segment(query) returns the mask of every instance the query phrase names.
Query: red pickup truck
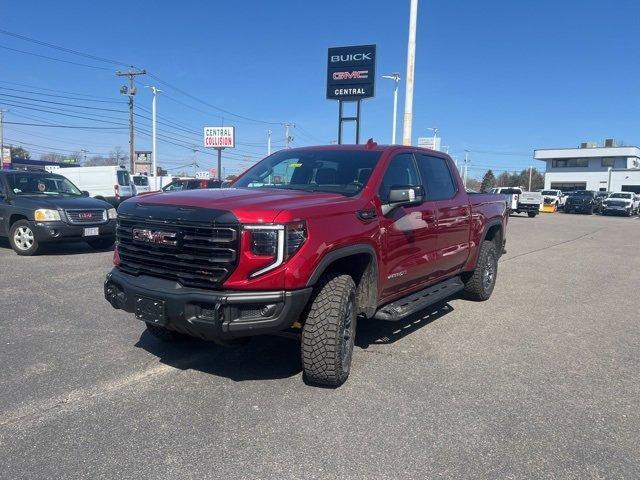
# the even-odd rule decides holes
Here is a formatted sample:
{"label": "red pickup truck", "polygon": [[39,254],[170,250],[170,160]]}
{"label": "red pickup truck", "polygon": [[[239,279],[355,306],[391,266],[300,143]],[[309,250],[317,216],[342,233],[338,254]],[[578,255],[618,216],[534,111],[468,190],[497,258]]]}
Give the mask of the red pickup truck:
{"label": "red pickup truck", "polygon": [[105,280],[104,294],[113,307],[134,313],[154,336],[169,340],[188,335],[225,343],[236,343],[250,336],[294,330],[300,333],[303,374],[309,383],[336,386],[348,379],[358,318],[399,321],[459,292],[471,300],[488,300],[496,282],[498,260],[503,252],[508,214],[504,199],[499,195],[467,194],[452,160],[443,153],[407,146],[379,146],[371,140],[366,145],[309,147],[282,150],[269,156],[241,175],[230,188],[150,194],[123,202],[119,208],[114,267]]}

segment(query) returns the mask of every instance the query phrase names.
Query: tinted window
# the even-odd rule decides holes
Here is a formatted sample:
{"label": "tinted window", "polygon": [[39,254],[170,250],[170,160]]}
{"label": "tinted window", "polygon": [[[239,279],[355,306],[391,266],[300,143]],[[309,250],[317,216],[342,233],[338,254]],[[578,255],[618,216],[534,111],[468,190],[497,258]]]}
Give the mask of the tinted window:
{"label": "tinted window", "polygon": [[418,175],[412,154],[406,153],[395,156],[391,161],[383,178],[379,193],[380,197],[383,202],[387,200],[392,186],[419,185]]}
{"label": "tinted window", "polygon": [[456,187],[454,183],[448,166],[446,160],[442,158],[429,156],[420,154],[417,154],[416,157],[424,185],[426,190],[428,200],[440,200],[453,198],[456,193]]}
{"label": "tinted window", "polygon": [[266,158],[250,169],[234,183],[234,187],[292,189],[299,190],[332,192],[348,195],[355,195],[364,187],[381,154],[379,151],[333,150],[328,149],[316,150],[289,150],[285,149]]}
{"label": "tinted window", "polygon": [[140,176],[134,176],[133,179],[135,185],[138,186],[148,186],[149,182],[148,181],[148,177]]}
{"label": "tinted window", "polygon": [[117,173],[118,184],[121,186],[129,186],[130,184],[130,179],[129,174],[127,171],[123,170],[118,170]]}

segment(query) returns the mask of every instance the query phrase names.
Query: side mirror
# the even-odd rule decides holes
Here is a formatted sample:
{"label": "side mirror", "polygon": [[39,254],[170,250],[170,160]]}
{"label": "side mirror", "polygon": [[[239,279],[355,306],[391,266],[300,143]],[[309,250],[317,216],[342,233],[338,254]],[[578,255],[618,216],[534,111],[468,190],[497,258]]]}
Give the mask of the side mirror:
{"label": "side mirror", "polygon": [[83,197],[89,197],[90,195],[88,191],[83,191],[81,192]]}
{"label": "side mirror", "polygon": [[414,206],[423,203],[424,199],[424,190],[422,186],[400,185],[393,185],[389,192],[387,203],[382,205],[382,211],[384,215],[387,215],[399,207],[408,206]]}

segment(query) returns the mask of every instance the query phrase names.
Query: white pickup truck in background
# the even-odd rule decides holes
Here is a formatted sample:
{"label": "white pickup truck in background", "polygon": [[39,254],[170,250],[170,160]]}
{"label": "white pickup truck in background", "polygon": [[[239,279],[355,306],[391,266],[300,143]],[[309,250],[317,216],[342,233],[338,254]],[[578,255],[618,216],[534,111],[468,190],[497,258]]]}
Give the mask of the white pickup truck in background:
{"label": "white pickup truck in background", "polygon": [[566,201],[566,197],[561,190],[551,189],[553,190],[542,190],[541,193],[545,205],[555,205],[556,209],[561,209],[564,205]]}
{"label": "white pickup truck in background", "polygon": [[499,187],[491,189],[490,193],[497,194],[501,194],[507,196],[507,204],[512,213],[527,213],[530,218],[535,217],[539,212],[543,200],[541,192],[528,192],[519,187]]}

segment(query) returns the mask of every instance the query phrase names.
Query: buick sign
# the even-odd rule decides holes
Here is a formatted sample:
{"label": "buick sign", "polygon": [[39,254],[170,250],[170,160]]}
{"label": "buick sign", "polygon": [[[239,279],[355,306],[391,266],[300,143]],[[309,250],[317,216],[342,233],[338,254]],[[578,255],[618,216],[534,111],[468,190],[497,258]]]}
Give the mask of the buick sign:
{"label": "buick sign", "polygon": [[338,47],[328,48],[327,84],[327,98],[332,99],[352,101],[374,96],[375,74],[376,45],[364,45],[360,46]]}

